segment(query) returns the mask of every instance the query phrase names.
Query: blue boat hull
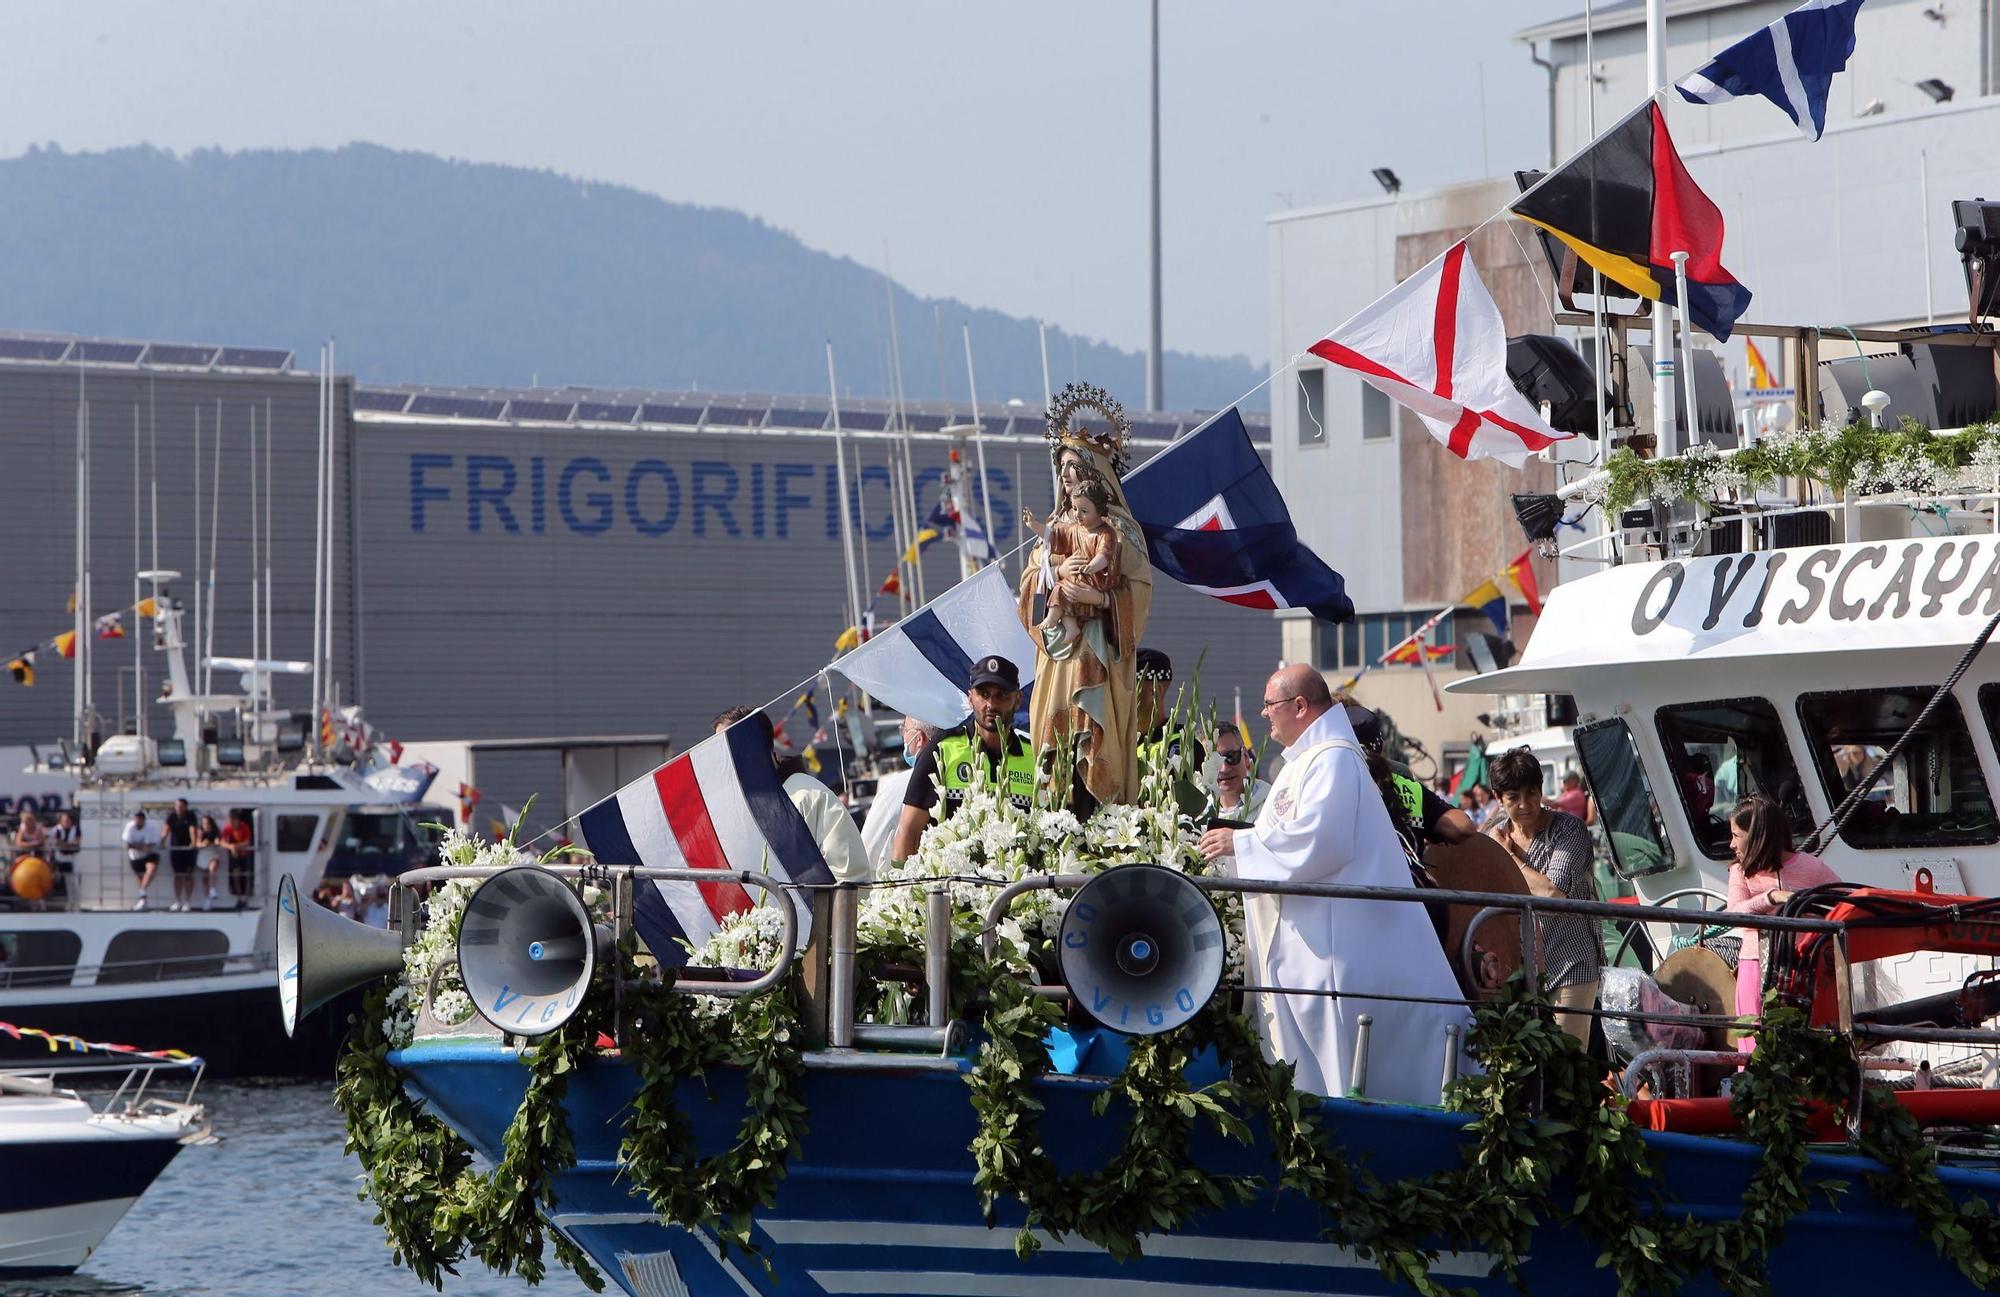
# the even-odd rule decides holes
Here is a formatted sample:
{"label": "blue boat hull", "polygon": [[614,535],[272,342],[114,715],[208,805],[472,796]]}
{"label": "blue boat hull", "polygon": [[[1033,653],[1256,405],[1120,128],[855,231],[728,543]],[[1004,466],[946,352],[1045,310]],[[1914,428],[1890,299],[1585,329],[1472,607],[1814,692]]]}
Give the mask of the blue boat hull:
{"label": "blue boat hull", "polygon": [[[634,1081],[630,1070],[613,1057],[574,1076],[566,1100],[580,1164],[561,1179],[554,1222],[634,1297],[792,1297],[797,1294],[923,1294],[927,1297],[1261,1297],[1273,1294],[1381,1294],[1405,1292],[1368,1262],[1323,1242],[1315,1210],[1297,1195],[1271,1195],[1203,1217],[1178,1234],[1149,1237],[1143,1258],[1122,1263],[1078,1240],[1052,1241],[1027,1261],[1013,1252],[1020,1211],[1002,1208],[1000,1229],[984,1226],[967,1153],[975,1126],[966,1083],[958,1072],[810,1070],[803,1085],[811,1126],[770,1211],[758,1214],[756,1234],[764,1259],[720,1254],[714,1238],[659,1223],[618,1173],[616,1154]],[[1776,1292],[1973,1291],[1901,1211],[1874,1202],[1861,1178],[1874,1165],[1852,1157],[1821,1155],[1814,1173],[1851,1183],[1838,1211],[1818,1206],[1797,1218],[1770,1263]],[[515,1053],[494,1043],[420,1044],[393,1056],[418,1094],[487,1159],[496,1158],[528,1075]],[[1459,1164],[1463,1121],[1440,1111],[1339,1100],[1321,1110],[1334,1139],[1388,1180]],[[1705,1219],[1734,1219],[1761,1150],[1723,1139],[1660,1134],[1647,1136],[1663,1156],[1666,1196],[1675,1211]],[[1103,1166],[1121,1137],[1120,1121],[1090,1115],[1099,1083],[1053,1076],[1042,1083],[1044,1145],[1064,1168]],[[1544,1224],[1522,1273],[1533,1293],[1615,1293],[1615,1279],[1582,1235]],[[742,1112],[740,1076],[721,1070],[681,1095],[707,1153],[728,1147]],[[1211,1170],[1268,1174],[1268,1148],[1201,1136],[1194,1157]],[[1485,1256],[1447,1254],[1435,1269],[1449,1283],[1496,1295],[1514,1289],[1487,1277]],[[1954,1193],[2000,1198],[2000,1172],[1948,1168],[1941,1173]]]}

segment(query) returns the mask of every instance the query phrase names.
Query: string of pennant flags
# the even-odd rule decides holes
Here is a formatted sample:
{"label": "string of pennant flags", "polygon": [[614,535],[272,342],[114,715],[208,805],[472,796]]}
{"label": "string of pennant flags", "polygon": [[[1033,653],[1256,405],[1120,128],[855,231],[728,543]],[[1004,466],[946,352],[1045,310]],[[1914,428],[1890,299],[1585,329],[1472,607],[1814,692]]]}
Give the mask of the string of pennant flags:
{"label": "string of pennant flags", "polygon": [[76,1036],[0,1022],[0,1032],[17,1041],[31,1039],[43,1041],[52,1053],[66,1048],[76,1052],[93,1052],[177,1062],[198,1061],[194,1055],[178,1050],[151,1051],[124,1044],[89,1041]]}
{"label": "string of pennant flags", "polygon": [[1532,548],[1515,557],[1502,571],[1493,575],[1432,616],[1341,683],[1339,689],[1350,690],[1375,667],[1383,665],[1416,665],[1424,669],[1436,705],[1442,710],[1441,694],[1431,673],[1431,662],[1448,658],[1457,652],[1458,644],[1427,645],[1425,637],[1459,607],[1471,607],[1482,613],[1503,637],[1511,630],[1510,594],[1507,587],[1518,593],[1532,614],[1539,616],[1542,602],[1531,564]]}
{"label": "string of pennant flags", "polygon": [[[76,654],[76,631],[70,628],[19,652],[5,662],[5,669],[17,684],[27,688],[34,685],[38,658],[43,651],[51,650],[62,659],[73,659]],[[130,605],[92,618],[93,633],[100,641],[126,638],[124,619],[130,613],[143,620],[156,616],[156,605],[153,597],[145,597]],[[74,614],[76,597],[73,592],[67,610]]]}

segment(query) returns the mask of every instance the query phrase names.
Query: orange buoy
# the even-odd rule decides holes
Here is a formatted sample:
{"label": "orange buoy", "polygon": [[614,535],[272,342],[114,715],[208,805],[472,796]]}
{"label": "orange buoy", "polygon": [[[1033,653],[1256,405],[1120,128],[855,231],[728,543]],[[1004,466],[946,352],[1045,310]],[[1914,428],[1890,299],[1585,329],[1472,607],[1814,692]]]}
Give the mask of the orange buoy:
{"label": "orange buoy", "polygon": [[45,898],[51,890],[53,881],[52,871],[46,861],[36,856],[24,856],[13,864],[10,876],[10,886],[15,895],[31,901]]}

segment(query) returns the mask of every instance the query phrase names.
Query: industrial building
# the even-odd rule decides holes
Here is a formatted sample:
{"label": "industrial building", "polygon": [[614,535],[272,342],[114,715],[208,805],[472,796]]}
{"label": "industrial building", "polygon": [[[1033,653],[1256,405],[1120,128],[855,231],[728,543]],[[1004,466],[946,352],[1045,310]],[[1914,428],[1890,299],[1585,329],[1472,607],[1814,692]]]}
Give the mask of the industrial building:
{"label": "industrial building", "polygon": [[[581,389],[484,390],[369,387],[338,379],[335,403],[333,677],[341,702],[361,702],[369,722],[400,742],[666,734],[677,750],[706,735],[712,715],[733,703],[777,701],[777,715],[833,656],[846,604],[832,407],[825,397]],[[157,565],[184,573],[173,593],[190,600],[215,537],[216,653],[249,656],[253,518],[261,534],[268,481],[274,611],[270,657],[310,656],[318,376],[286,352],[20,334],[0,337],[0,417],[7,429],[9,507],[1,524],[12,569],[0,592],[0,640],[10,654],[69,628],[80,409],[91,448],[92,614],[133,604],[133,572]],[[1254,692],[1279,658],[1276,622],[1161,581],[1147,636],[1228,711],[1238,686]],[[839,411],[865,588],[877,588],[895,563],[890,464],[906,443],[893,402],[843,399]],[[1022,505],[1047,514],[1051,479],[1040,410],[1012,403],[980,409],[993,529],[1002,553],[1017,543]],[[47,744],[72,732],[69,664],[44,651],[32,689],[0,681],[0,745]],[[918,401],[905,407],[918,518],[930,513],[969,405]],[[107,729],[137,722],[135,665],[144,661],[150,698],[161,682],[129,617],[126,640],[96,642],[94,693]],[[525,748],[483,755],[479,775],[489,806],[562,790],[556,753]],[[1135,460],[1142,461],[1205,417],[1195,412],[1132,414]],[[922,564],[929,595],[959,578],[958,550],[939,542]],[[278,703],[307,707],[308,681],[279,677]],[[1254,439],[1268,440],[1268,419],[1246,411]],[[250,491],[253,426],[259,487]]]}

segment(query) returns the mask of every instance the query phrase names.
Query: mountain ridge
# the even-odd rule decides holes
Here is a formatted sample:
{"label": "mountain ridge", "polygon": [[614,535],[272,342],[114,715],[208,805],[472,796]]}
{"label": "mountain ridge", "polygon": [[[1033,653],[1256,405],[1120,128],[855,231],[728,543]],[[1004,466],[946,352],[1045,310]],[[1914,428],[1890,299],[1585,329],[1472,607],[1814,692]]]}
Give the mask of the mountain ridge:
{"label": "mountain ridge", "polygon": [[[330,149],[171,152],[143,145],[87,154],[42,147],[0,162],[0,324],[19,329],[289,346],[307,355],[328,335],[339,340],[341,367],[366,381],[469,385],[593,385],[813,394],[826,388],[824,341],[833,340],[845,395],[888,395],[892,382],[882,275],[850,258],[812,249],[784,230],[737,210],[672,201],[626,186],[501,164],[465,162],[365,143]],[[1041,343],[1033,320],[895,289],[906,395],[965,397],[959,321],[970,322],[983,400],[1041,397]],[[1143,356],[1049,328],[1049,357],[1057,386],[1074,374],[1138,407],[1143,393]],[[1257,383],[1263,371],[1246,358],[1167,354],[1164,374],[1168,408],[1218,408]],[[947,394],[924,380],[942,372]],[[937,338],[935,307],[949,326]]]}

